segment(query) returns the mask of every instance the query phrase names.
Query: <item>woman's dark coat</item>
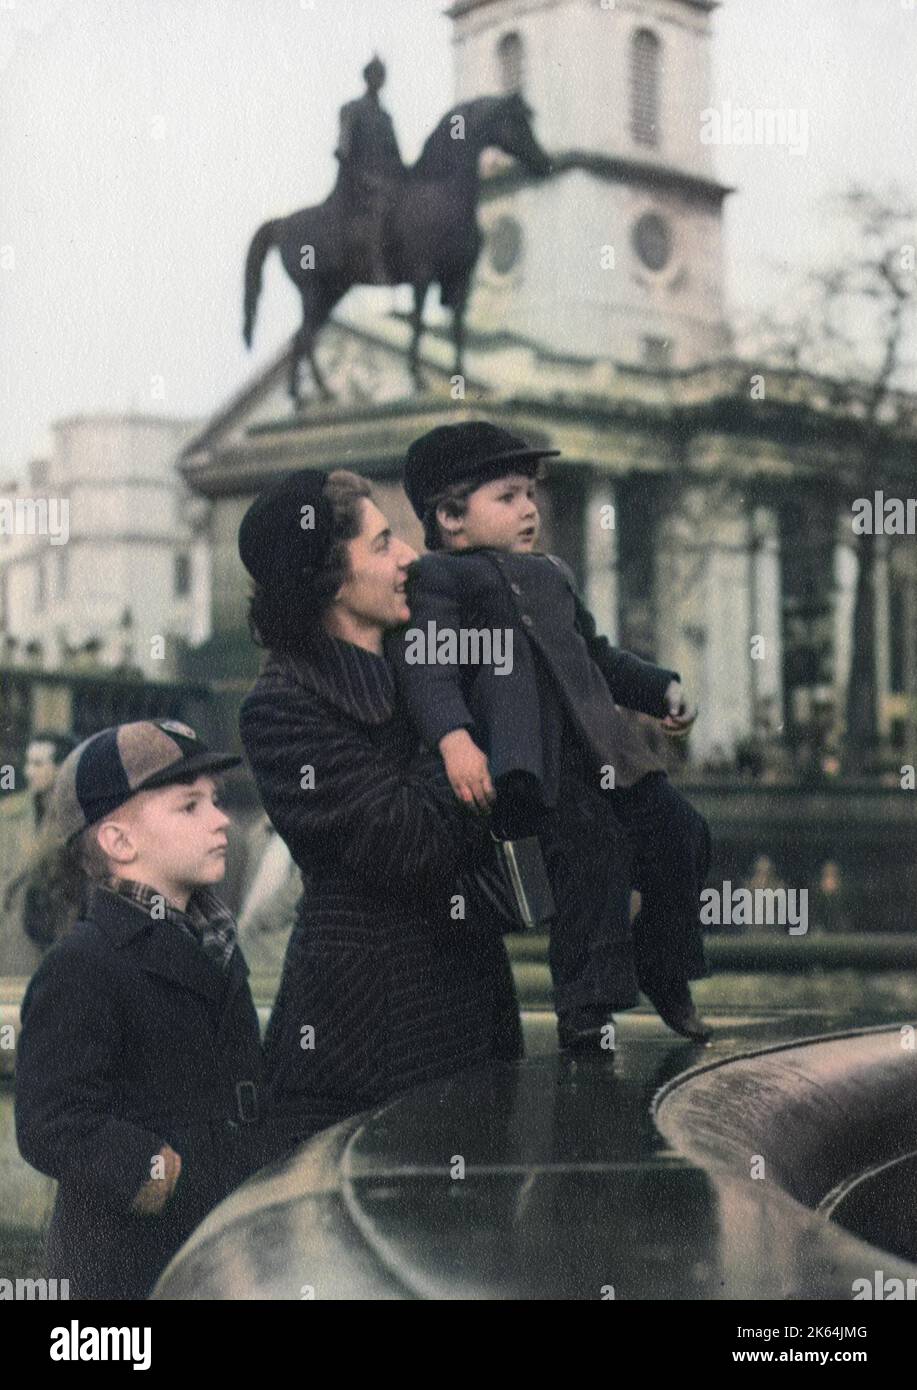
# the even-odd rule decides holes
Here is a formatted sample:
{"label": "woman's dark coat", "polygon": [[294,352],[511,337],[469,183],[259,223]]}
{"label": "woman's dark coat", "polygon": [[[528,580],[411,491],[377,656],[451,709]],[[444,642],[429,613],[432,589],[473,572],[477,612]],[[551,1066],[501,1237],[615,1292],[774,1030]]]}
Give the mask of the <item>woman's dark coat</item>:
{"label": "woman's dark coat", "polygon": [[[18,1145],[25,1160],[59,1182],[48,1240],[48,1276],[70,1280],[70,1298],[145,1298],[167,1262],[211,1208],[262,1162],[263,1129],[253,1118],[259,1098],[262,1059],[257,1016],[249,989],[247,965],[237,947],[224,973],[180,927],[168,921],[152,921],[145,909],[108,890],[96,889],[81,922],[47,954],[31,981],[22,1006],[22,1028],[17,1047],[15,1108]],[[160,1215],[140,1217],[129,1210],[132,1199],[151,1176],[151,1162],[166,1141],[181,1157],[182,1169],[175,1189]]]}
{"label": "woman's dark coat", "polygon": [[[393,675],[383,658],[322,635],[308,658],[272,657],[243,704],[239,725],[264,806],[310,883],[288,949],[281,985],[265,1040],[266,1066],[277,1111],[289,1117],[289,1137],[302,1137],[418,1084],[497,1058],[514,1060],[523,1054],[518,1005],[501,931],[505,924],[459,880],[477,859],[492,862],[486,830],[451,796],[438,758],[413,762],[417,738],[396,708]],[[465,919],[456,918],[456,893],[464,898]]]}

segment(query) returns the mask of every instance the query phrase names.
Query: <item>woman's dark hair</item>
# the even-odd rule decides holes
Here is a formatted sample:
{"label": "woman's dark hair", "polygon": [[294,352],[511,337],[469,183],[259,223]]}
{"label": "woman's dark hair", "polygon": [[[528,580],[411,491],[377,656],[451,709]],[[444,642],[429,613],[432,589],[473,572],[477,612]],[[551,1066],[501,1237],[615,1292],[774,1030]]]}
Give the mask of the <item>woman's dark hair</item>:
{"label": "woman's dark hair", "polygon": [[362,527],[362,501],[372,499],[371,486],[365,478],[345,470],[337,470],[329,474],[322,496],[331,504],[333,523],[333,541],[322,567],[309,577],[308,584],[299,589],[267,589],[255,585],[249,604],[248,623],[252,638],[259,645],[274,651],[287,652],[301,651],[321,624],[323,614],[348,576],[346,543],[359,535]]}

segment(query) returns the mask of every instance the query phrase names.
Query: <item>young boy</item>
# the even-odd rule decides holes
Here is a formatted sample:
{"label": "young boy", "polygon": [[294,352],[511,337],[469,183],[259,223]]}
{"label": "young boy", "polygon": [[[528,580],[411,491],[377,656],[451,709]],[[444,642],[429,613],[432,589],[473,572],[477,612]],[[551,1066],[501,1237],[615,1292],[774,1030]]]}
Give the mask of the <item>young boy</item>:
{"label": "young boy", "polygon": [[[670,784],[629,709],[657,717],[670,734],[683,734],[693,721],[676,674],[609,646],[576,594],[572,573],[561,560],[535,551],[539,525],[533,482],[540,460],[559,451],[529,448],[524,441],[484,421],[436,428],[412,444],[405,464],[404,488],[424,528],[428,552],[414,566],[409,591],[411,624],[389,648],[410,710],[426,745],[439,748],[453,792],[470,806],[493,811],[495,829],[503,838],[540,833],[558,910],[551,934],[550,958],[561,1044],[579,1051],[609,1047],[611,1010],[637,1003],[626,945],[640,986],[672,1029],[699,1042],[710,1035],[693,1007],[688,980],[706,974],[698,919],[699,895],[710,857],[707,824]],[[630,945],[626,926],[631,878],[643,897]],[[472,657],[474,632],[493,635],[491,658]],[[620,841],[623,826],[632,856]]]}
{"label": "young boy", "polygon": [[49,1276],[68,1280],[71,1298],[143,1299],[167,1263],[208,1211],[260,1163],[259,1094],[261,1051],[258,1022],[232,918],[210,889],[224,877],[228,818],[216,802],[215,772],[237,765],[240,758],[208,750],[186,724],[162,720],[128,723],[101,731],[77,747],[60,767],[49,811],[48,875],[76,890],[81,871],[86,894],[78,922],[46,955],[25,993],[17,1054],[15,1107],[18,1144],[24,1159],[59,1182],[48,1240]]}

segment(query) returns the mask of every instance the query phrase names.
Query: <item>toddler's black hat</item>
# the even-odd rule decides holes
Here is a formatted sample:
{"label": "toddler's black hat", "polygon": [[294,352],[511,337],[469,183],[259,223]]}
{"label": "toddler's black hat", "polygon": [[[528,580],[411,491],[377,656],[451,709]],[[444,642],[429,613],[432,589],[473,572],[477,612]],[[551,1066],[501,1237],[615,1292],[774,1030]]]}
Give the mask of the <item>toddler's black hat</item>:
{"label": "toddler's black hat", "polygon": [[408,449],[404,471],[404,487],[416,515],[423,520],[432,500],[453,484],[466,481],[486,482],[512,472],[533,473],[538,459],[559,455],[559,450],[530,446],[522,439],[490,423],[475,421],[436,427],[413,442]]}

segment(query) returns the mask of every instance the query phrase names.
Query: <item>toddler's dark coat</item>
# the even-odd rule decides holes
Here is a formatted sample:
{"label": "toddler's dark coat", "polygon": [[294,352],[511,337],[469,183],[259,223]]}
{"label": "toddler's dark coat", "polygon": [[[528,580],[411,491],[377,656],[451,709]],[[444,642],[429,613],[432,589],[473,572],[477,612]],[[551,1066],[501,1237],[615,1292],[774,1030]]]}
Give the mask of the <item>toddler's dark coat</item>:
{"label": "toddler's dark coat", "polygon": [[[19,1147],[24,1159],[59,1182],[48,1240],[48,1276],[69,1280],[71,1298],[146,1298],[164,1266],[206,1214],[262,1161],[262,1125],[251,1121],[261,1079],[261,1048],[257,1016],[248,983],[248,969],[237,946],[224,972],[179,925],[152,920],[144,909],[106,888],[95,889],[81,922],[48,953],[32,979],[24,999],[16,1069],[16,1122]],[[129,1210],[133,1198],[151,1175],[151,1161],[166,1142],[181,1156],[182,1168],[176,1187],[160,1215],[140,1217]]]}
{"label": "toddler's dark coat", "polygon": [[[667,781],[664,768],[632,711],[664,717],[666,688],[679,675],[610,645],[577,595],[572,570],[554,556],[475,549],[426,554],[412,568],[408,590],[411,624],[387,639],[387,650],[407,705],[424,742],[433,749],[448,731],[464,726],[486,754],[494,783],[515,772],[536,778],[545,805],[556,809],[562,833],[574,832],[579,843],[574,850],[541,837],[553,876],[566,864],[566,879],[553,882],[560,911],[551,932],[551,966],[558,1017],[628,1008],[637,1002],[636,986],[662,994],[706,973],[696,902],[710,853],[707,824]],[[512,633],[512,671],[501,675],[496,663],[434,662],[422,665],[407,662],[417,630],[431,636],[464,630]],[[642,890],[642,909],[631,930],[628,911],[631,881]],[[597,820],[589,807],[603,802]]]}
{"label": "toddler's dark coat", "polygon": [[[388,638],[387,651],[413,718],[426,744],[434,749],[445,732],[467,727],[488,755],[493,777],[522,770],[538,779],[547,805],[557,804],[562,760],[562,731],[566,715],[592,761],[596,788],[602,766],[614,767],[615,786],[626,787],[664,767],[623,707],[662,718],[666,687],[679,675],[612,646],[596,632],[595,622],[577,596],[568,566],[544,554],[517,555],[485,548],[425,555],[412,567],[408,592],[412,620],[405,631]],[[408,665],[406,635],[415,629],[425,631],[432,621],[437,632],[468,629],[512,631],[512,673],[500,675],[492,663],[463,668],[457,664]]]}

